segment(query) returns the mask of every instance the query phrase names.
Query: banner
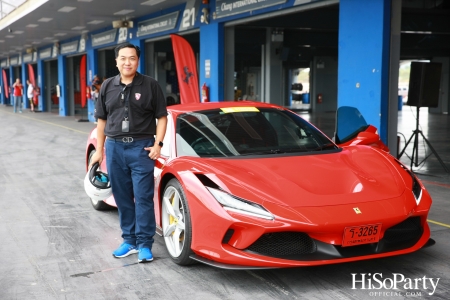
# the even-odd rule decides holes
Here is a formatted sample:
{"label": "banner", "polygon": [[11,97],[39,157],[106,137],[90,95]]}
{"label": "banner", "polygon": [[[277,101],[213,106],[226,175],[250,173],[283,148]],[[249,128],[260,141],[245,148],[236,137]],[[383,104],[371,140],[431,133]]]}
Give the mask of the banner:
{"label": "banner", "polygon": [[197,72],[196,63],[195,57],[192,49],[189,43],[183,38],[175,34],[171,34],[172,43],[174,52],[176,69],[180,92],[180,104],[195,103],[200,103],[200,98]]}
{"label": "banner", "polygon": [[5,69],[2,70],[3,79],[3,83],[4,87],[5,95],[6,98],[9,98],[9,92],[8,83],[8,79]]}
{"label": "banner", "polygon": [[81,102],[81,107],[85,107],[87,99],[86,90],[87,83],[86,68],[86,55],[84,55],[81,57],[80,66],[80,82]]}
{"label": "banner", "polygon": [[[35,77],[34,69],[32,65],[33,64],[28,64],[28,74],[29,80],[35,89],[37,87]],[[33,93],[33,101],[34,105],[38,106],[38,95],[35,93]],[[27,88],[28,90],[28,86],[27,84]]]}

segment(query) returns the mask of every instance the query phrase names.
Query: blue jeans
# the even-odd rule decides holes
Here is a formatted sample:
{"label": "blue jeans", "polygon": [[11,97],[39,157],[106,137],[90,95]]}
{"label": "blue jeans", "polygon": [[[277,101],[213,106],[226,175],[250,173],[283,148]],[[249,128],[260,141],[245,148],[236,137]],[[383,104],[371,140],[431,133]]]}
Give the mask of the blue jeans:
{"label": "blue jeans", "polygon": [[154,197],[154,161],[148,157],[149,151],[144,150],[144,147],[152,146],[155,143],[153,138],[126,143],[107,138],[105,145],[106,151],[106,160],[108,172],[110,178],[112,190],[118,209],[121,229],[124,242],[142,248],[147,248],[151,249],[156,228],[153,197]]}
{"label": "blue jeans", "polygon": [[21,113],[22,111],[22,96],[14,96],[14,113],[16,113],[16,108],[18,108]]}

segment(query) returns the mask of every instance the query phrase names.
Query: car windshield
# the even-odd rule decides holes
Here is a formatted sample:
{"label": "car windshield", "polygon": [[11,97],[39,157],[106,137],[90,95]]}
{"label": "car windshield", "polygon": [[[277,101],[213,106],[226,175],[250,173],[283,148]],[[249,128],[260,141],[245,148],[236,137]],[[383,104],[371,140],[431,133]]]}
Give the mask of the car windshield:
{"label": "car windshield", "polygon": [[337,149],[331,140],[306,121],[297,115],[286,110],[269,108],[243,107],[234,107],[187,113],[179,116],[177,120],[176,135],[177,156],[224,157],[259,155],[268,155],[290,153],[313,152]]}

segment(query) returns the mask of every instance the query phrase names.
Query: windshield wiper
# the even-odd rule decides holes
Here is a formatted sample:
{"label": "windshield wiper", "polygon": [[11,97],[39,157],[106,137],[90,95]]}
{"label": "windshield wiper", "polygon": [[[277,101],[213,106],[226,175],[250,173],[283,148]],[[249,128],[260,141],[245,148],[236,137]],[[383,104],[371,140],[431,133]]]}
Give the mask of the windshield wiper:
{"label": "windshield wiper", "polygon": [[254,152],[242,153],[239,155],[243,156],[258,155],[271,154],[276,154],[285,152],[279,149],[270,149],[272,150],[258,151]]}
{"label": "windshield wiper", "polygon": [[304,152],[308,150],[302,149],[296,149],[290,148],[288,149],[273,149],[262,151],[253,152],[243,153],[239,154],[243,156],[256,155],[275,154],[291,153],[300,152]]}

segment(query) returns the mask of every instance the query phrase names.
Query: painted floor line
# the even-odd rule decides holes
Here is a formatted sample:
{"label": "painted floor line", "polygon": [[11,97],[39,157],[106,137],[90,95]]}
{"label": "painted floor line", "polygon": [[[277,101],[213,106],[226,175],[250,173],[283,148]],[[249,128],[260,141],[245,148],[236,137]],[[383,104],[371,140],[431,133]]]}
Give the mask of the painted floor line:
{"label": "painted floor line", "polygon": [[[62,128],[70,130],[76,132],[84,134],[89,134],[89,132],[86,132],[75,129],[61,125],[54,123],[38,119],[29,117],[23,115],[19,115],[20,117],[40,122],[51,125]],[[12,114],[14,113],[6,112],[4,113]],[[16,115],[15,113],[14,115]]]}
{"label": "painted floor line", "polygon": [[438,186],[444,187],[446,188],[450,188],[450,184],[436,182],[425,180],[421,180],[424,184],[428,184]]}
{"label": "painted floor line", "polygon": [[435,221],[428,219],[427,220],[428,222],[434,224],[449,228],[450,228],[450,225],[448,224],[443,223]]}

